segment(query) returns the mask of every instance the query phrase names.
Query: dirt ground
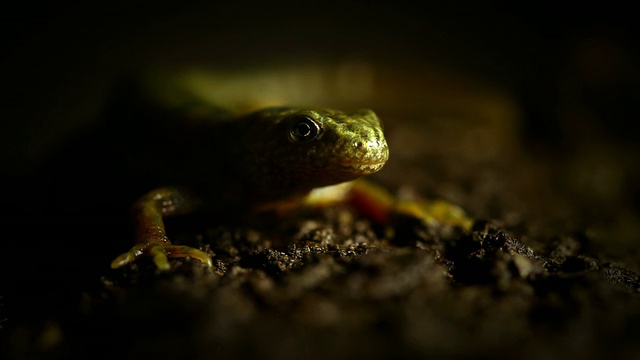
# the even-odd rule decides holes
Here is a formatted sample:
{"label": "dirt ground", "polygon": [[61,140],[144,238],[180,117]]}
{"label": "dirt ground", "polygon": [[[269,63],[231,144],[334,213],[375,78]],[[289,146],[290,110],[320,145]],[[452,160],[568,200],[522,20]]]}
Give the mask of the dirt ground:
{"label": "dirt ground", "polygon": [[[637,50],[619,33],[589,24],[553,43],[556,34],[533,36],[522,28],[514,30],[518,39],[533,40],[527,49],[496,50],[475,60],[491,70],[492,53],[502,66],[493,73],[455,63],[466,71],[446,71],[430,65],[426,49],[406,68],[385,61],[372,72],[383,81],[366,100],[383,120],[391,154],[385,169],[369,178],[399,199],[444,200],[461,207],[475,221],[471,229],[399,215],[389,226],[378,225],[345,205],[300,210],[267,228],[222,224],[199,214],[169,220],[167,225],[173,242],[196,246],[214,255],[211,270],[191,260],[171,260],[171,271],[159,273],[147,257],[115,271],[108,266],[113,257],[132,246],[126,204],[111,202],[108,194],[122,192],[108,183],[98,186],[86,177],[89,167],[103,168],[106,163],[94,151],[97,143],[82,137],[67,153],[65,167],[38,166],[47,176],[6,177],[12,182],[4,195],[11,211],[4,216],[0,298],[1,357],[19,359],[120,358],[142,359],[215,358],[307,359],[472,358],[565,359],[640,358],[640,179],[637,123],[632,121],[640,95]],[[84,189],[53,211],[31,215],[42,206],[38,188],[52,177],[61,176]],[[67,120],[78,114],[63,110],[71,92],[51,95],[41,106]],[[409,30],[412,44],[422,41],[450,51],[418,21]],[[354,37],[391,51],[399,45],[357,33]],[[102,109],[98,100],[75,105]],[[512,60],[525,60],[526,70],[515,69]],[[219,37],[220,44],[241,41],[233,37]],[[28,165],[18,158],[8,169]],[[164,33],[160,25],[144,35]],[[15,114],[35,115],[22,106]],[[183,19],[167,26],[177,28],[188,22]],[[552,49],[551,61],[538,61]],[[397,16],[397,24],[404,24],[409,17]],[[78,86],[77,92],[90,92],[89,87]],[[486,29],[479,37],[497,35]],[[529,50],[541,57],[532,61]],[[454,50],[448,55],[461,59]]]}
{"label": "dirt ground", "polygon": [[[90,356],[110,358],[315,358],[374,359],[427,357],[480,358],[598,358],[603,357],[634,358],[640,351],[636,337],[640,330],[638,258],[636,245],[618,237],[627,232],[624,216],[638,216],[620,205],[611,205],[608,215],[595,211],[572,194],[559,194],[540,179],[558,171],[551,161],[534,163],[523,153],[511,152],[509,164],[492,157],[490,163],[454,149],[436,154],[417,150],[425,138],[445,136],[435,120],[419,129],[426,135],[413,144],[401,126],[416,130],[416,124],[388,125],[389,146],[398,153],[385,170],[371,177],[400,197],[453,198],[476,220],[470,232],[451,225],[423,221],[409,216],[398,216],[388,228],[371,222],[346,206],[301,210],[268,229],[217,224],[215,219],[197,216],[168,219],[169,236],[177,243],[197,246],[215,255],[213,269],[205,268],[196,261],[172,260],[172,270],[160,274],[148,257],[116,271],[108,269],[109,257],[130,247],[131,236],[120,225],[109,240],[84,219],[74,218],[78,239],[62,225],[39,259],[42,267],[15,287],[17,295],[9,291],[2,313],[7,322],[5,346],[12,358],[76,358]],[[63,264],[68,257],[78,259],[69,269]],[[100,229],[118,221],[100,221]],[[562,190],[571,184],[551,183]],[[525,175],[513,170],[525,168]]]}

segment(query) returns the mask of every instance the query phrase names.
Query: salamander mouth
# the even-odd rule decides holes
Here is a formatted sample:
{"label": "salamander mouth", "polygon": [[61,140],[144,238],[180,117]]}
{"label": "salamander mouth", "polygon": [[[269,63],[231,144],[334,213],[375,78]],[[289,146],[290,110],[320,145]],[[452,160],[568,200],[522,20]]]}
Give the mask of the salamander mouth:
{"label": "salamander mouth", "polygon": [[344,169],[349,172],[360,175],[366,175],[374,173],[378,171],[383,167],[387,160],[383,161],[366,163],[356,163],[358,162],[343,163],[341,164]]}

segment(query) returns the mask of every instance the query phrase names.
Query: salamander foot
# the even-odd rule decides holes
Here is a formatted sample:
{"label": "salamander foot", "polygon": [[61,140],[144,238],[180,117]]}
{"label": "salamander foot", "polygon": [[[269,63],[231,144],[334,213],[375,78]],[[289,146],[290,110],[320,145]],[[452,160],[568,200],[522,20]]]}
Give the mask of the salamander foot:
{"label": "salamander foot", "polygon": [[114,269],[121,267],[134,261],[141,256],[151,256],[158,269],[164,271],[169,270],[170,266],[168,258],[192,258],[198,260],[208,267],[213,267],[211,258],[207,253],[195,248],[187,246],[152,243],[144,243],[142,244],[137,244],[128,251],[115,258],[111,263],[111,268]]}

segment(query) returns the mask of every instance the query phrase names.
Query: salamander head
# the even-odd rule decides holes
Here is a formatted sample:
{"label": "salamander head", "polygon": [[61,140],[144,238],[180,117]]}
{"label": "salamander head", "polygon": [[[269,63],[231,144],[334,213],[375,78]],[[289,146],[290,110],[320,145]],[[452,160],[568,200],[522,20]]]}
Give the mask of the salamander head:
{"label": "salamander head", "polygon": [[252,114],[250,137],[253,158],[261,175],[276,184],[293,187],[299,190],[309,190],[316,187],[331,185],[350,180],[379,171],[388,160],[389,150],[382,129],[381,123],[373,111],[364,109],[351,113],[330,109],[272,108]]}

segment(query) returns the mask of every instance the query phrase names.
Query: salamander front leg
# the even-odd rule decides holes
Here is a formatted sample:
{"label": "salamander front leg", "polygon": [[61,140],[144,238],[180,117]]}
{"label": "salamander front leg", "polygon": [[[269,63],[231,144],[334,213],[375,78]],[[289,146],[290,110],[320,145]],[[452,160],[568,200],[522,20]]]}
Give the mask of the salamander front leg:
{"label": "salamander front leg", "polygon": [[468,231],[472,227],[474,220],[460,207],[454,204],[444,200],[400,200],[396,198],[385,189],[375,184],[362,179],[358,179],[352,183],[347,199],[349,203],[353,206],[362,214],[370,218],[380,224],[390,224],[397,215],[409,216],[419,219],[428,224],[438,223],[458,226]]}
{"label": "salamander front leg", "polygon": [[198,260],[208,267],[212,267],[212,260],[208,254],[198,249],[187,246],[172,245],[166,234],[163,218],[170,216],[191,213],[195,208],[195,200],[177,188],[168,187],[152,190],[133,204],[132,213],[134,224],[136,244],[128,251],[115,258],[110,265],[115,269],[130,263],[142,256],[151,256],[158,269],[167,270],[171,267],[167,258],[193,258]]}

